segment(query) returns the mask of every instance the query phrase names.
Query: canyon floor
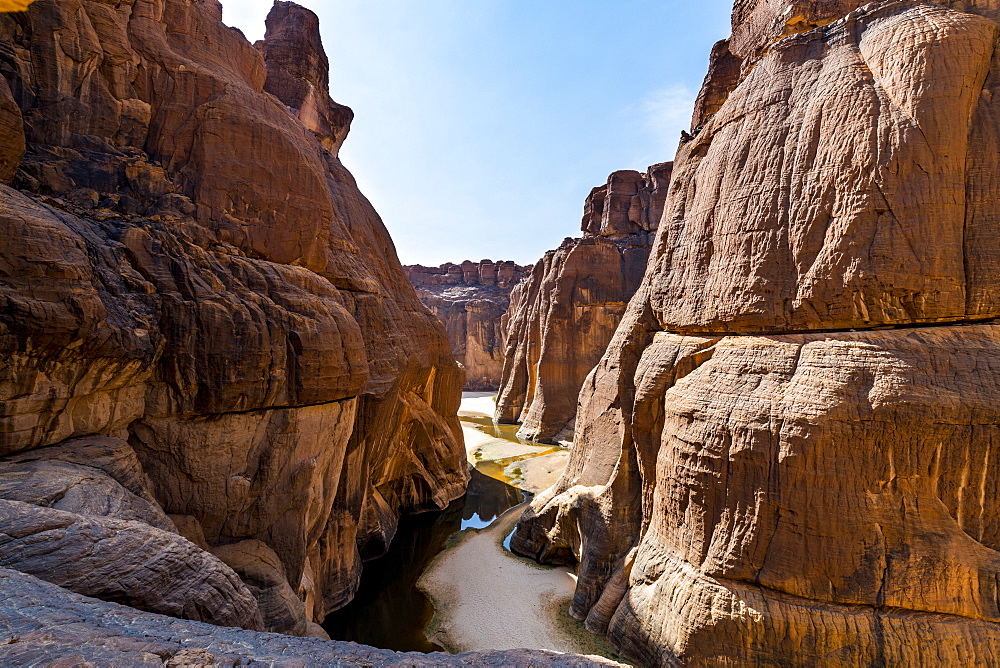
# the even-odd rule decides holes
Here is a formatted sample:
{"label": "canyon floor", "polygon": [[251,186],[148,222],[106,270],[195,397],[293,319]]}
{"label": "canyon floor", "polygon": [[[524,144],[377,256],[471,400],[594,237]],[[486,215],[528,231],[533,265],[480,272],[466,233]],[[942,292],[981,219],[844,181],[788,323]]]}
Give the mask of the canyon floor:
{"label": "canyon floor", "polygon": [[464,392],[459,415],[463,430],[467,455],[470,463],[483,473],[535,495],[545,490],[557,481],[569,460],[570,450],[566,445],[557,446],[537,443],[517,437],[518,425],[498,425],[493,423],[496,392]]}
{"label": "canyon floor", "polygon": [[[456,534],[419,580],[418,587],[432,599],[436,614],[426,634],[431,641],[455,652],[484,648],[496,649],[522,647],[541,648],[570,653],[595,654],[613,657],[610,647],[599,638],[586,632],[581,623],[571,618],[567,612],[576,584],[575,576],[569,569],[542,566],[513,554],[504,546],[526,504],[511,509],[483,528],[471,528]],[[558,478],[568,458],[567,449],[517,440],[512,433],[517,429],[503,426],[490,429],[482,424],[491,416],[494,403],[492,393],[466,392],[460,413],[470,462],[482,472],[533,493],[546,489]],[[485,431],[504,435],[499,438]]]}

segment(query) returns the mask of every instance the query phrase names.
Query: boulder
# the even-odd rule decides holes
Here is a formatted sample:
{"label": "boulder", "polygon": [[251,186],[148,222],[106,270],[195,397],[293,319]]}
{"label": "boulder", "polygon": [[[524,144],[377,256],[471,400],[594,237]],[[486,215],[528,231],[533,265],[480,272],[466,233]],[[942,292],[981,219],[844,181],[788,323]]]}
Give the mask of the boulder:
{"label": "boulder", "polygon": [[0,500],[0,566],[35,576],[74,592],[148,611],[219,625],[263,630],[263,623],[256,601],[234,572],[222,562],[181,537],[140,522],[82,515],[15,501]]}

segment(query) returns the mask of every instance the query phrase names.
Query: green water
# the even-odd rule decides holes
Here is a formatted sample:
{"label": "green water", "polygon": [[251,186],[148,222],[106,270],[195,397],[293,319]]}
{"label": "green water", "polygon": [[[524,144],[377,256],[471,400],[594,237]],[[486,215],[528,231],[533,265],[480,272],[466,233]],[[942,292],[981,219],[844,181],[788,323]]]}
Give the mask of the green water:
{"label": "green water", "polygon": [[521,425],[496,424],[491,417],[476,417],[460,416],[460,421],[474,424],[476,429],[496,438],[506,440],[512,442],[541,447],[552,447],[551,445],[539,443],[518,437],[517,432]]}
{"label": "green water", "polygon": [[488,526],[505,511],[529,498],[530,494],[512,485],[518,482],[516,463],[563,449],[559,446],[538,443],[517,437],[518,425],[496,425],[490,417],[462,417],[461,422],[496,439],[541,448],[536,452],[494,460],[475,461],[467,494],[442,511],[426,513],[402,518],[387,553],[383,556],[365,563],[358,592],[348,605],[328,615],[322,626],[333,639],[356,642],[384,649],[425,652],[444,651],[441,647],[427,640],[424,634],[434,614],[433,604],[416,587],[417,581],[433,560],[446,546],[450,537],[466,529],[481,529]]}
{"label": "green water", "polygon": [[[478,471],[488,476],[514,486],[520,486],[524,481],[523,473],[516,463],[569,449],[563,446],[541,443],[518,437],[517,432],[519,425],[496,424],[490,417],[474,417],[460,416],[461,422],[496,439],[539,448],[539,451],[498,459],[480,459],[476,458],[471,462]],[[473,452],[474,457],[479,453]]]}

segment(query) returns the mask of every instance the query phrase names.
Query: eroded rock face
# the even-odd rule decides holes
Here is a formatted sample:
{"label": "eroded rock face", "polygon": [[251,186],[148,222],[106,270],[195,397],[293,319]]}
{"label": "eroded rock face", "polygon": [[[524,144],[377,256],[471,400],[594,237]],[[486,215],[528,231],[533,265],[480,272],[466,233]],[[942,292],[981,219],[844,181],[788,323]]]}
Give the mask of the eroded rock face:
{"label": "eroded rock face", "polygon": [[14,100],[6,80],[0,77],[0,183],[8,184],[15,174],[19,165],[25,149],[25,142],[22,117],[20,110]]}
{"label": "eroded rock face", "polygon": [[142,522],[121,520],[62,511],[16,501],[0,500],[0,565],[42,578],[72,591],[110,601],[119,601],[143,610],[226,626],[263,630],[261,614],[256,601],[234,572],[217,559],[176,534],[154,528]]}
{"label": "eroded rock face", "polygon": [[[328,98],[328,69],[314,14],[289,3],[277,3],[268,19],[267,37],[255,47],[221,21],[221,6],[212,0],[108,3],[38,0],[24,14],[0,14],[0,136],[25,128],[24,159],[5,138],[0,144],[0,178],[20,162],[10,187],[0,185],[0,405],[0,493],[39,512],[66,512],[74,523],[140,521],[187,546],[183,560],[209,560],[238,584],[232,570],[203,549],[255,544],[266,569],[232,557],[251,581],[271,628],[301,632],[353,596],[364,556],[377,556],[392,538],[399,513],[439,508],[463,493],[468,475],[457,416],[462,378],[440,323],[417,300],[380,219],[337,157],[352,114]],[[17,526],[23,514],[8,514],[0,532]],[[125,588],[113,600],[140,606]]]}
{"label": "eroded rock face", "polygon": [[520,266],[511,261],[494,262],[487,259],[477,263],[466,261],[459,265],[448,263],[436,268],[417,265],[404,267],[421,300],[445,325],[455,359],[466,369],[465,389],[471,391],[486,391],[499,389],[503,362],[503,342],[502,319],[509,307],[511,290],[531,273],[531,266]]}
{"label": "eroded rock face", "polygon": [[347,135],[354,115],[351,109],[333,102],[329,95],[329,63],[320,41],[318,17],[312,12],[291,2],[275,2],[267,18],[265,38],[255,44],[262,54],[268,66],[264,90],[276,96],[293,109],[304,126],[316,134],[327,150],[336,156]]}
{"label": "eroded rock face", "polygon": [[495,418],[502,423],[520,423],[519,436],[543,442],[573,439],[577,394],[587,374],[599,360],[641,280],[670,183],[671,163],[654,165],[644,174],[634,171],[614,172],[606,185],[594,189],[586,200],[581,239],[566,239],[558,249],[547,253],[533,268],[530,278],[515,288],[503,324],[505,344],[501,385]]}
{"label": "eroded rock face", "polygon": [[[992,583],[1000,574],[993,434],[1000,426],[994,401],[1000,328],[990,321],[999,309],[992,262],[997,255],[995,179],[997,40],[1000,6],[989,2],[963,12],[941,4],[908,2],[800,4],[807,21],[791,31],[766,2],[737,6],[731,50],[743,63],[739,83],[677,154],[673,183],[646,275],[602,359],[583,385],[572,460],[560,482],[533,502],[512,540],[513,549],[548,561],[580,564],[573,613],[642,665],[957,664],[995,659],[1000,615]],[[706,81],[710,101],[730,74],[719,65]]]}

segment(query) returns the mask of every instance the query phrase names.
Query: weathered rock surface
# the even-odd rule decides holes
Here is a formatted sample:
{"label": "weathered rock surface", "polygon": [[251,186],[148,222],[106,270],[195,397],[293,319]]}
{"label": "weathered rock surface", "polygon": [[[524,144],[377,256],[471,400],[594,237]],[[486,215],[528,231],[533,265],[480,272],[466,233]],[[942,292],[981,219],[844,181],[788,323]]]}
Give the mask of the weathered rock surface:
{"label": "weathered rock surface", "polygon": [[586,201],[582,226],[584,238],[566,239],[559,249],[547,253],[534,267],[529,279],[516,287],[511,296],[511,305],[504,319],[504,353],[502,377],[495,418],[502,423],[520,423],[519,436],[543,442],[572,439],[577,396],[584,379],[602,355],[642,277],[670,183],[671,163],[651,166],[645,175],[635,171],[614,172],[606,185],[593,189]]}
{"label": "weathered rock surface", "polygon": [[487,259],[477,263],[466,261],[459,265],[447,263],[437,268],[414,265],[404,267],[422,302],[444,323],[455,359],[466,369],[465,389],[471,391],[497,390],[500,385],[503,360],[503,335],[501,322],[509,307],[511,290],[531,273],[531,266],[520,266],[511,261],[494,262]]}
{"label": "weathered rock surface", "polygon": [[[0,489],[6,498],[28,502],[40,512],[69,511],[78,527],[135,520],[193,538],[180,561],[221,563],[202,549],[236,544],[264,545],[269,574],[243,569],[254,586],[301,601],[307,628],[354,595],[363,559],[384,551],[400,513],[440,508],[463,493],[468,476],[457,413],[462,378],[441,325],[416,298],[382,223],[336,155],[349,127],[351,112],[328,98],[328,66],[313,13],[288,3],[277,2],[268,19],[267,37],[255,47],[221,21],[221,5],[213,0],[138,0],[120,3],[38,0],[26,12],[0,15],[0,181],[17,168],[10,187],[0,185],[0,450]],[[302,629],[279,605],[264,604],[269,626]],[[8,516],[0,531],[15,530],[23,514]],[[14,140],[22,127],[26,141],[23,160]],[[114,453],[96,454],[96,436]],[[139,605],[123,589],[114,600]],[[108,573],[94,552],[93,573]]]}
{"label": "weathered rock surface", "polygon": [[518,650],[451,655],[443,654],[398,653],[346,642],[294,637],[236,629],[221,628],[197,622],[179,620],[81,596],[16,571],[0,568],[0,663],[7,665],[46,665],[91,662],[98,665],[164,666],[216,665],[331,666],[449,666],[578,667],[622,665],[600,657],[567,655],[541,650]]}
{"label": "weathered rock surface", "polygon": [[[583,385],[573,455],[562,480],[534,501],[511,541],[513,549],[551,562],[580,564],[572,612],[642,665],[954,665],[997,662],[1000,612],[993,584],[1000,575],[994,441],[1000,422],[993,398],[1000,387],[1000,326],[974,323],[997,315],[997,173],[996,46],[1000,4],[905,3],[796,3],[738,2],[729,48],[742,62],[740,80],[714,112],[706,102],[702,130],[678,149],[671,191],[645,277],[602,359]],[[717,99],[733,72],[717,49],[703,99]]]}
{"label": "weathered rock surface", "polygon": [[289,584],[280,558],[268,545],[258,540],[245,540],[238,543],[220,546],[211,552],[236,572],[257,601],[263,618],[267,620],[265,631],[305,637],[311,635],[304,602],[298,598]]}
{"label": "weathered rock surface", "polygon": [[333,102],[329,95],[329,64],[320,40],[318,17],[312,12],[291,2],[275,2],[267,19],[265,38],[254,44],[261,52],[268,67],[264,90],[276,96],[295,111],[296,115],[306,128],[312,131],[332,154],[337,155],[349,131],[354,112],[350,108]]}
{"label": "weathered rock surface", "polygon": [[154,528],[144,523],[81,515],[16,501],[0,500],[0,566],[36,576],[72,591],[104,600],[123,602],[140,609],[220,625],[262,630],[261,614],[255,599],[233,571],[219,560],[177,535]]}
{"label": "weathered rock surface", "polygon": [[6,80],[0,77],[0,183],[9,183],[16,173],[25,149],[25,140],[21,112],[14,100]]}
{"label": "weathered rock surface", "polygon": [[114,438],[92,437],[71,440],[61,445],[30,450],[0,459],[0,499],[8,499],[80,514],[138,521],[169,532],[178,533],[177,527],[151,495],[146,475],[133,450],[126,442]]}

